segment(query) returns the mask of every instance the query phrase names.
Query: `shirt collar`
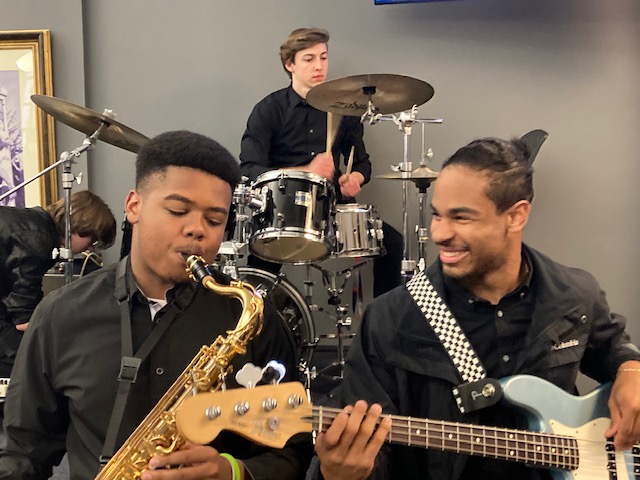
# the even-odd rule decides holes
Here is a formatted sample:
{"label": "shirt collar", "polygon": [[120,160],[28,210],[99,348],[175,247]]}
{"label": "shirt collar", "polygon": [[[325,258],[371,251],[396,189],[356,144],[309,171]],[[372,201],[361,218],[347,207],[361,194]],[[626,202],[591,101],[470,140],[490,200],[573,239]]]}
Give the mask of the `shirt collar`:
{"label": "shirt collar", "polygon": [[292,84],[290,84],[287,90],[287,96],[289,103],[292,107],[296,107],[299,105],[308,105],[308,102],[297,93],[293,88]]}
{"label": "shirt collar", "polygon": [[[530,289],[533,276],[533,265],[528,252],[524,248],[522,251],[522,267],[525,271],[522,282],[513,290],[504,297],[505,298],[518,294],[522,300]],[[467,289],[460,284],[453,278],[443,274],[446,289],[460,298],[464,298],[467,303],[472,304],[478,302],[486,301],[485,300],[475,296]]]}

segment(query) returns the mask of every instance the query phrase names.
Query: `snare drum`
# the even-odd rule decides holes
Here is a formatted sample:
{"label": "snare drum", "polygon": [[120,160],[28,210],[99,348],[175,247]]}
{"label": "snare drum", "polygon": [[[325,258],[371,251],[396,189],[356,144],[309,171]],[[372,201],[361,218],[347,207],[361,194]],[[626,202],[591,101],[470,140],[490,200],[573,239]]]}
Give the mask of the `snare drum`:
{"label": "snare drum", "polygon": [[329,231],[331,224],[331,216],[335,200],[333,185],[327,180],[315,174],[290,170],[273,170],[260,175],[254,183],[254,193],[263,201],[262,208],[254,213],[252,220],[252,234],[249,246],[252,253],[262,259],[291,264],[307,264],[324,259],[332,252],[333,243]]}
{"label": "snare drum", "polygon": [[383,240],[382,221],[376,208],[370,205],[354,204],[340,204],[336,206],[335,219],[335,234],[336,238],[335,249],[331,256],[339,258],[346,257],[375,256],[381,254],[383,250]]}

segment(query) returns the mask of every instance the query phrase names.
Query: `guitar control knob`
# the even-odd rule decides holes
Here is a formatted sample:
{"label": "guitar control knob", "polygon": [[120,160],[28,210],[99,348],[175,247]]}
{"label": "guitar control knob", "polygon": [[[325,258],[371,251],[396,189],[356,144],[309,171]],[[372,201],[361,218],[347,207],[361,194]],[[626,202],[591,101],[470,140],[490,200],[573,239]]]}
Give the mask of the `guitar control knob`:
{"label": "guitar control knob", "polygon": [[240,416],[244,415],[249,412],[250,408],[250,406],[248,402],[240,402],[234,407],[234,411]]}
{"label": "guitar control knob", "polygon": [[221,411],[220,407],[216,406],[210,406],[212,407],[208,407],[205,411],[205,415],[208,419],[213,420],[217,418],[221,415]]}

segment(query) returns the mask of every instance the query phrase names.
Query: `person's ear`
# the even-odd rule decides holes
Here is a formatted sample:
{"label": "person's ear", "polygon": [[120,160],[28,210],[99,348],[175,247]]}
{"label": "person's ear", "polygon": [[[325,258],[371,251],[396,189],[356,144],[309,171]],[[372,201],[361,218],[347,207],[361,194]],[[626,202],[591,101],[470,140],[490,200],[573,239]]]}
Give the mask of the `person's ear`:
{"label": "person's ear", "polygon": [[137,223],[139,216],[142,199],[138,191],[132,190],[128,194],[125,203],[124,207],[127,220],[131,225]]}
{"label": "person's ear", "polygon": [[510,207],[507,213],[508,215],[508,226],[510,230],[515,231],[522,231],[526,225],[531,211],[531,203],[526,200],[520,200]]}

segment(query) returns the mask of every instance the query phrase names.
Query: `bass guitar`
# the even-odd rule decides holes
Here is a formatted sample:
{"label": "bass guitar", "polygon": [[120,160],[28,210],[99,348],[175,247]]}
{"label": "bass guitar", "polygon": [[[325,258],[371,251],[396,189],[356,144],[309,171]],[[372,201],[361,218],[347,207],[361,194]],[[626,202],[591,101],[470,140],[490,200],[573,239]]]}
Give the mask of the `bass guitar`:
{"label": "bass guitar", "polygon": [[[610,422],[607,404],[611,385],[603,385],[586,395],[579,397],[568,394],[554,385],[538,377],[519,375],[500,380],[504,399],[527,415],[530,431],[391,415],[392,426],[387,438],[389,443],[440,450],[524,463],[534,467],[550,469],[554,479],[594,480],[614,479],[640,480],[640,445],[635,445],[631,450],[616,452],[612,443],[602,436]],[[307,401],[307,394],[302,384],[293,382],[282,384],[204,393],[186,399],[176,413],[177,428],[182,436],[195,443],[205,444],[210,442],[223,430],[230,430],[260,444],[274,448],[282,448],[290,437],[299,432],[322,432],[342,410],[312,405]]]}

